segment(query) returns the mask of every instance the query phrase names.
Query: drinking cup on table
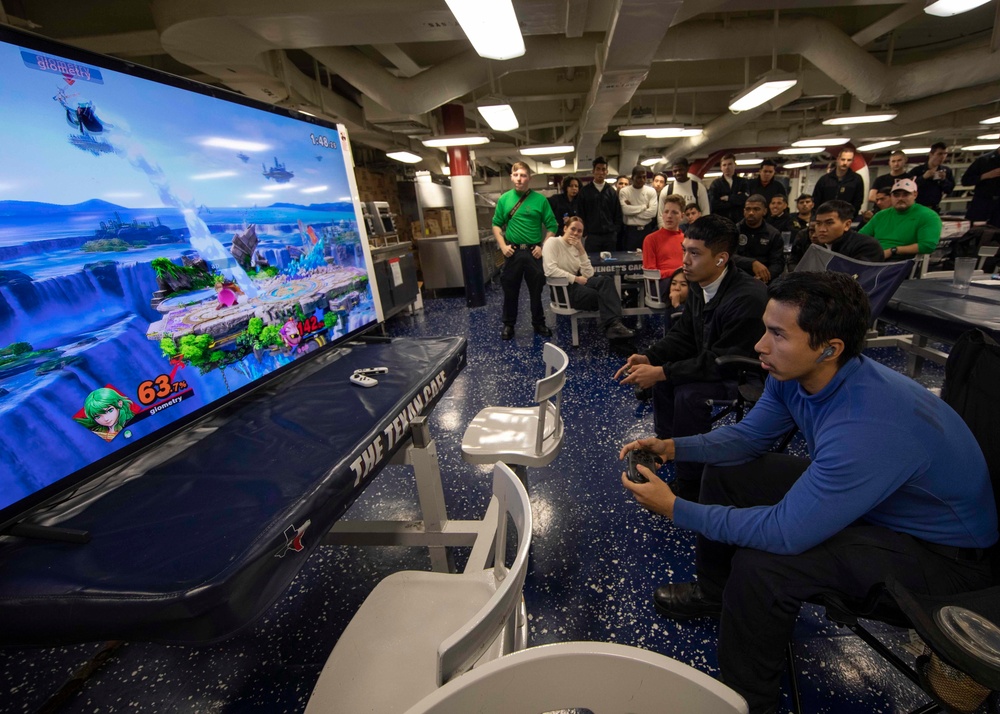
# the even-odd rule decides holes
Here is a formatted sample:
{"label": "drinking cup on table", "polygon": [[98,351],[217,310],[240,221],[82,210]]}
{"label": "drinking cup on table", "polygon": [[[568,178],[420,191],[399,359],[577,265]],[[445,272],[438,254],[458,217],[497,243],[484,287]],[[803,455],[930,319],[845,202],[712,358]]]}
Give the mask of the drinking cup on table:
{"label": "drinking cup on table", "polygon": [[956,258],[955,263],[953,277],[953,287],[963,290],[969,288],[974,270],[978,259],[974,257],[962,257]]}

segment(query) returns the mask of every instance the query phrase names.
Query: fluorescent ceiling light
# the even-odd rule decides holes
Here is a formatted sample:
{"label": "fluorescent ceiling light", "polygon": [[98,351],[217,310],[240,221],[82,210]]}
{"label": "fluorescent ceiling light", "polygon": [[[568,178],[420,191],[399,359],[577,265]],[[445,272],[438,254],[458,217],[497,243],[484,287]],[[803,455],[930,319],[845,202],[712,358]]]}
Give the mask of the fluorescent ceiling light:
{"label": "fluorescent ceiling light", "polygon": [[736,158],[735,162],[737,166],[752,166],[760,164],[764,160],[761,158]]}
{"label": "fluorescent ceiling light", "polygon": [[446,0],[447,4],[468,38],[479,55],[487,59],[503,60],[519,57],[525,54],[525,47],[522,34],[512,4],[511,0],[491,0],[487,3],[480,0]]}
{"label": "fluorescent ceiling light", "polygon": [[931,133],[931,130],[926,130],[924,131],[920,131],[902,135],[902,138],[910,138],[918,136],[926,135]]}
{"label": "fluorescent ceiling light", "polygon": [[897,145],[901,142],[897,140],[884,140],[857,147],[859,151],[866,152],[875,151]]}
{"label": "fluorescent ceiling light", "polygon": [[299,109],[298,108],[298,113],[311,117],[316,118],[318,118],[317,115],[305,110]]}
{"label": "fluorescent ceiling light", "polygon": [[784,164],[783,167],[785,169],[794,169],[806,167],[810,166],[812,162],[808,161],[802,161],[798,162],[793,162]]}
{"label": "fluorescent ceiling light", "polygon": [[532,146],[520,147],[519,154],[527,156],[535,156],[554,155],[570,153],[574,151],[574,146],[570,145],[540,145],[538,146]]}
{"label": "fluorescent ceiling light", "polygon": [[969,11],[987,3],[990,0],[936,0],[928,3],[924,10],[925,13],[936,16],[943,17],[948,17]]}
{"label": "fluorescent ceiling light", "polygon": [[457,146],[465,146],[485,144],[490,141],[489,137],[480,135],[464,134],[459,134],[455,135],[446,135],[436,136],[422,140],[423,145],[428,147],[437,148]]}
{"label": "fluorescent ceiling light", "polygon": [[649,167],[656,165],[662,161],[662,157],[654,157],[642,161],[640,164],[644,166]]}
{"label": "fluorescent ceiling light", "polygon": [[555,169],[559,169],[566,166],[566,159],[555,159],[550,162],[550,166]]}
{"label": "fluorescent ceiling light", "polygon": [[764,104],[796,84],[799,80],[793,75],[783,72],[773,70],[764,74],[752,85],[736,95],[729,103],[729,109],[734,112],[742,112]]}
{"label": "fluorescent ceiling light", "polygon": [[777,154],[784,155],[811,155],[820,153],[821,149],[817,147],[794,147],[779,150]]}
{"label": "fluorescent ceiling light", "polygon": [[1000,139],[1000,133],[992,133],[990,134],[985,134],[977,136],[977,139],[987,141]]}
{"label": "fluorescent ceiling light", "polygon": [[832,146],[839,146],[848,143],[851,139],[848,137],[821,137],[817,138],[802,139],[792,143],[792,147],[800,148],[813,147],[824,148]]}
{"label": "fluorescent ceiling light", "polygon": [[892,110],[857,114],[850,114],[834,116],[823,121],[824,125],[836,126],[862,124],[877,123],[890,121],[896,117],[898,113]]}
{"label": "fluorescent ceiling light", "polygon": [[964,151],[991,151],[1000,148],[1000,144],[992,143],[994,144],[983,144],[964,146],[960,148]]}
{"label": "fluorescent ceiling light", "polygon": [[693,137],[701,136],[703,130],[699,127],[657,127],[647,131],[645,135],[648,138],[670,138]]}
{"label": "fluorescent ceiling light", "polygon": [[1000,115],[982,120],[978,123],[983,124],[987,124],[987,125],[1000,123]]}
{"label": "fluorescent ceiling light", "polygon": [[669,125],[632,125],[620,128],[618,132],[620,136],[630,137],[641,136],[649,138],[675,138],[701,136],[703,128],[694,126],[686,126],[678,124],[671,124]]}
{"label": "fluorescent ceiling light", "polygon": [[499,99],[491,97],[481,100],[477,107],[478,112],[482,115],[483,118],[494,131],[510,131],[518,128],[519,123],[517,118],[509,104]]}
{"label": "fluorescent ceiling light", "polygon": [[703,178],[713,178],[720,177],[724,174],[720,171],[709,171],[704,174]]}
{"label": "fluorescent ceiling light", "polygon": [[386,156],[400,162],[413,164],[418,163],[423,160],[423,157],[410,152],[401,150],[401,151],[386,152]]}
{"label": "fluorescent ceiling light", "polygon": [[905,154],[909,155],[914,154],[930,154],[930,147],[918,147],[916,148],[902,148],[901,151]]}

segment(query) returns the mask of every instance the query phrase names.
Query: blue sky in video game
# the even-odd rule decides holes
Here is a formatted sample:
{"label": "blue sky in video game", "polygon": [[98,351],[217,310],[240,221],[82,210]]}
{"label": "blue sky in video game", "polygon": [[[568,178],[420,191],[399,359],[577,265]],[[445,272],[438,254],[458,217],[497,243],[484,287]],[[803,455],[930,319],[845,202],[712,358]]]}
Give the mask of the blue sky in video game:
{"label": "blue sky in video game", "polygon": [[[156,187],[136,174],[135,162],[144,159],[162,171],[175,195],[183,201],[213,207],[264,205],[277,201],[306,204],[351,200],[341,152],[341,140],[333,130],[100,68],[71,63],[86,68],[71,76],[72,84],[38,53],[11,45],[0,42],[0,156],[0,200],[37,201],[68,205],[96,198],[132,208],[162,206]],[[108,141],[119,153],[96,155],[72,145],[67,138],[78,132],[67,120],[67,111],[89,103],[104,129],[94,137]],[[294,177],[282,183],[264,177],[265,167],[272,168],[276,158]],[[90,80],[82,76],[90,69]]]}

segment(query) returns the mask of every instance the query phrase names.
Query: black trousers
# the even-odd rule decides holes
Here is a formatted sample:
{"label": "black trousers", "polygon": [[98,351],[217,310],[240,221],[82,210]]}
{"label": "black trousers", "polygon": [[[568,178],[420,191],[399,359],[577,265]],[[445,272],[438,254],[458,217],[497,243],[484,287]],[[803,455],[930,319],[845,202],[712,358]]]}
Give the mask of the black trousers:
{"label": "black trousers", "polygon": [[[653,386],[652,391],[654,433],[658,438],[665,439],[706,433],[711,430],[711,408],[707,403],[708,399],[735,399],[737,394],[737,382],[729,380],[718,382],[697,382],[676,386],[668,381],[658,382]],[[689,491],[697,492],[704,465],[700,463],[676,461],[675,466],[676,481]]]}
{"label": "black trousers", "polygon": [[618,235],[615,231],[608,233],[589,233],[585,240],[585,250],[589,253],[599,253],[603,251],[613,252],[617,250],[617,239]]}
{"label": "black trousers", "polygon": [[600,329],[605,330],[612,322],[622,318],[622,309],[621,300],[613,277],[609,275],[596,275],[587,279],[586,285],[571,283],[568,287],[569,304],[576,309],[591,311],[599,310]]}
{"label": "black trousers", "polygon": [[[858,521],[819,545],[797,555],[780,555],[752,549],[730,546],[699,537],[696,550],[696,568],[700,584],[709,597],[721,596],[723,603],[718,652],[723,681],[747,699],[751,714],[770,711],[779,701],[780,679],[786,663],[786,650],[802,603],[827,592],[862,601],[873,587],[891,576],[915,591],[940,596],[988,587],[991,583],[989,562],[951,558],[931,549],[915,537]],[[705,467],[700,498],[701,503],[740,507],[772,505],[779,502],[809,464],[809,460],[782,454],[767,454],[754,461],[735,467]]]}
{"label": "black trousers", "polygon": [[500,280],[504,295],[502,314],[502,322],[506,325],[516,325],[517,319],[519,296],[522,279],[527,284],[531,308],[533,325],[545,325],[545,318],[541,295],[545,284],[542,260],[534,258],[531,250],[516,250],[511,257],[505,259]]}
{"label": "black trousers", "polygon": [[642,248],[644,238],[648,233],[645,226],[635,226],[625,225],[625,235],[624,250],[629,251],[635,251]]}

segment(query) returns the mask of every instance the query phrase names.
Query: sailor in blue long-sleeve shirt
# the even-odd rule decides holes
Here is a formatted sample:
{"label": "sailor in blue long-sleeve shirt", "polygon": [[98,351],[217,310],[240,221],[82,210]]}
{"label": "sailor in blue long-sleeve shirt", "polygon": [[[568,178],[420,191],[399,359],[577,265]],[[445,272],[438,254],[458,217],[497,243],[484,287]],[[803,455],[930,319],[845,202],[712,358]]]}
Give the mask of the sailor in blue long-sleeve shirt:
{"label": "sailor in blue long-sleeve shirt", "polygon": [[[917,592],[941,595],[986,587],[992,577],[985,549],[997,542],[997,517],[988,470],[979,445],[959,415],[917,383],[861,355],[870,315],[866,296],[855,280],[841,273],[792,273],[771,284],[764,318],[765,334],[755,347],[769,375],[762,398],[742,422],[704,434],[672,440],[643,439],[624,446],[622,455],[637,447],[653,451],[663,460],[706,462],[699,503],[677,498],[666,484],[640,466],[650,482],[639,485],[621,478],[640,504],[699,534],[696,555],[697,582],[663,584],[653,595],[659,613],[674,618],[721,614],[719,657],[723,680],[746,698],[752,712],[770,712],[777,705],[785,652],[802,601],[829,592],[859,600],[890,575]],[[776,440],[795,425],[805,435],[811,460],[767,452]]]}

